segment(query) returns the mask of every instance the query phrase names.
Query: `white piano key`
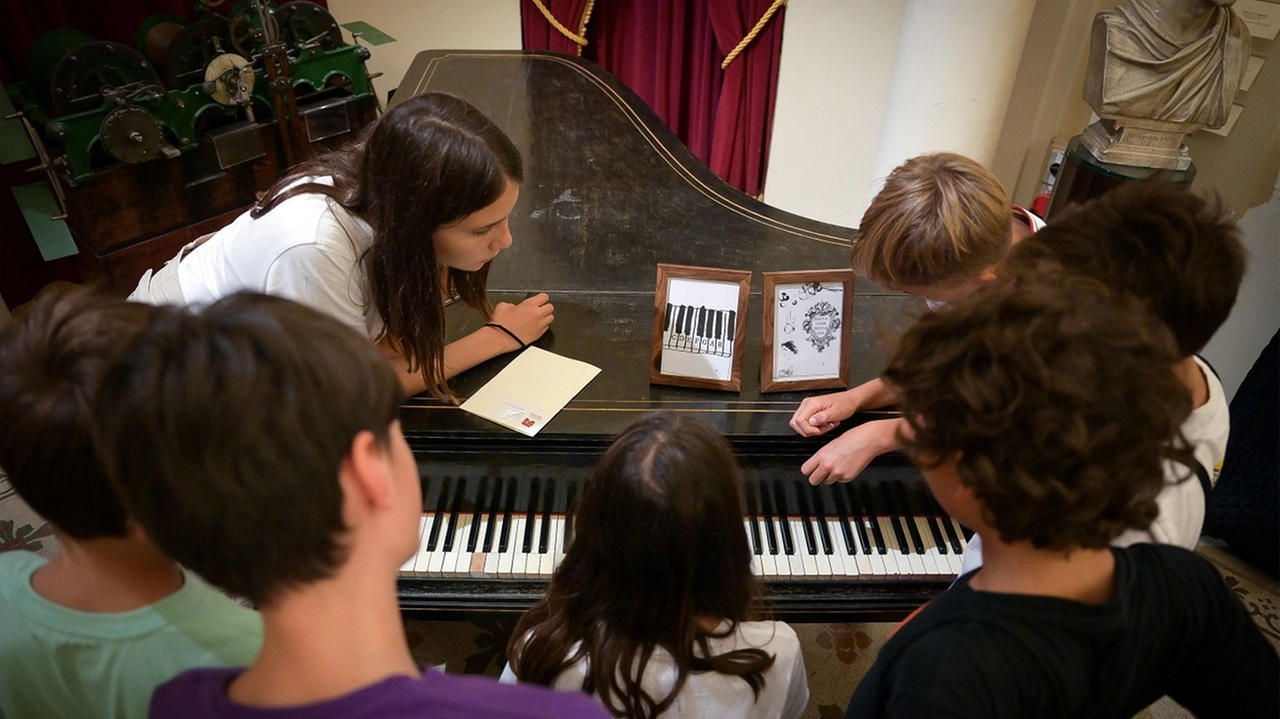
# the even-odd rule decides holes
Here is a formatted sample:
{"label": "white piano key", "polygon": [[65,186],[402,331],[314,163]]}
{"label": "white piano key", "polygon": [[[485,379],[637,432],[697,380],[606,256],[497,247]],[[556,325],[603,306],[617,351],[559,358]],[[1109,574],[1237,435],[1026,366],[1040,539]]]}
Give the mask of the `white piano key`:
{"label": "white piano key", "polygon": [[803,520],[798,517],[789,517],[788,522],[791,528],[795,555],[800,561],[800,568],[803,578],[810,579],[818,578],[820,574],[816,555],[810,554],[803,530]]}
{"label": "white piano key", "polygon": [[399,570],[399,575],[404,576],[408,576],[413,574],[415,565],[418,557],[422,552],[425,547],[425,542],[424,537],[427,526],[427,520],[425,515],[420,517],[417,534],[418,538],[417,550],[402,564]]}
{"label": "white piano key", "polygon": [[922,539],[925,551],[922,557],[926,573],[932,577],[944,576],[949,573],[942,563],[942,556],[926,520],[922,517],[914,517],[913,520]]}
{"label": "white piano key", "polygon": [[[855,577],[861,575],[855,554],[850,554],[840,525],[842,521],[837,517],[829,517],[826,522],[833,541],[833,553],[831,557],[833,574],[838,574],[845,577]],[[854,548],[856,553],[857,547],[855,538]]]}
{"label": "white piano key", "polygon": [[886,517],[880,516],[875,518],[880,530],[887,551],[883,556],[887,573],[891,576],[910,576],[909,562],[903,554],[899,546],[891,524]]}
{"label": "white piano key", "polygon": [[499,563],[499,576],[505,578],[512,578],[522,576],[524,569],[524,562],[522,553],[520,549],[520,539],[523,535],[524,519],[523,514],[513,513],[511,520],[511,527],[506,551],[501,553]]}

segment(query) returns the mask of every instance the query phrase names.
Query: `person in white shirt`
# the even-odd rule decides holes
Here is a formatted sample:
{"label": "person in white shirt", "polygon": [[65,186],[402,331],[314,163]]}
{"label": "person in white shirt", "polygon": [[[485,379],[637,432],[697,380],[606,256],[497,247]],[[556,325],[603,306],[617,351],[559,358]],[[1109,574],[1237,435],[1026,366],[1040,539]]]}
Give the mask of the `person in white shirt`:
{"label": "person in white shirt", "polygon": [[[1191,398],[1193,410],[1180,429],[1195,454],[1192,462],[1163,461],[1166,483],[1156,500],[1160,512],[1148,528],[1130,528],[1113,540],[1116,547],[1146,542],[1176,545],[1194,550],[1200,536],[1206,510],[1206,500],[1224,461],[1229,429],[1229,411],[1223,387],[1211,368],[1197,356],[1231,312],[1246,266],[1246,255],[1236,223],[1219,198],[1200,196],[1185,186],[1148,181],[1127,184],[1069,211],[1009,253],[1008,268],[1011,275],[1033,277],[1047,265],[1103,283],[1112,292],[1132,294],[1175,336],[1180,358],[1172,368]],[[982,544],[971,541],[966,550],[961,574],[982,565]]]}
{"label": "person in white shirt", "polygon": [[752,621],[761,586],[752,573],[750,551],[742,522],[743,482],[730,446],[718,433],[697,420],[667,412],[645,416],[620,434],[588,478],[574,522],[572,541],[542,600],[519,620],[506,654],[510,660],[501,679],[590,692],[615,715],[637,719],[711,717],[722,719],[797,719],[805,709],[810,691],[796,633],[782,621]]}
{"label": "person in white shirt", "polygon": [[[491,305],[484,292],[491,260],[513,243],[507,220],[518,199],[524,169],[518,149],[488,117],[462,99],[443,93],[426,93],[396,105],[367,127],[356,142],[299,164],[268,190],[254,207],[221,230],[187,246],[161,269],[145,273],[129,299],[157,304],[207,304],[238,291],[251,290],[285,297],[316,308],[369,336],[392,362],[408,394],[430,390],[436,397],[451,398],[446,379],[495,356],[521,348],[543,335],[555,317],[547,294],[540,293],[518,304]],[[481,312],[488,324],[467,336],[446,344],[444,306],[456,297]]]}

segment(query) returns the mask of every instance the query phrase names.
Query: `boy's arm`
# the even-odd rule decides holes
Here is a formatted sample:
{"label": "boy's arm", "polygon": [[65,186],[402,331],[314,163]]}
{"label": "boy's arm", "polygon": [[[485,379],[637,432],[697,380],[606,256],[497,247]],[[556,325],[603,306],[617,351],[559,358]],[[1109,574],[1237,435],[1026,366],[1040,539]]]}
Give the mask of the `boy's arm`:
{"label": "boy's arm", "polygon": [[882,407],[894,403],[897,398],[895,394],[881,378],[876,378],[853,388],[842,392],[807,398],[803,401],[790,420],[790,426],[801,436],[817,436],[830,430],[859,410]]}
{"label": "boy's arm", "polygon": [[850,429],[844,434],[830,441],[801,466],[801,470],[809,479],[810,484],[815,485],[822,483],[846,482],[856,477],[873,459],[881,454],[902,448],[899,432],[909,432],[909,425],[904,418],[899,418],[871,421]]}

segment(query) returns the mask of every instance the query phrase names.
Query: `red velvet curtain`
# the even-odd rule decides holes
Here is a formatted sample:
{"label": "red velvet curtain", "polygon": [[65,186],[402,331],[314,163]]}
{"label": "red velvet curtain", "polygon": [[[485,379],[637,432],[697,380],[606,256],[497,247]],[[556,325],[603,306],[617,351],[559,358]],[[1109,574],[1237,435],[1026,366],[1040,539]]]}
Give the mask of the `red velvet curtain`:
{"label": "red velvet curtain", "polygon": [[[783,10],[779,10],[752,43],[723,71],[720,63],[770,7],[772,0],[596,0],[588,26],[582,56],[604,67],[640,96],[692,151],[718,175],[747,194],[758,195],[763,189],[774,105],[781,45]],[[530,0],[521,3],[525,49],[577,53],[577,46],[553,27]],[[542,0],[560,24],[577,33],[587,0]]]}

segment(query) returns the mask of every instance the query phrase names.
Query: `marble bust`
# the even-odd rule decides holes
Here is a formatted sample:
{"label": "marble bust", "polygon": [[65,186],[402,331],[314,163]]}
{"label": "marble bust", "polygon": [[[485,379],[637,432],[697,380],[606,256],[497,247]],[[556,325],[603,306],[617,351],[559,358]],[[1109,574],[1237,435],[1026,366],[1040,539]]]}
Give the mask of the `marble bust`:
{"label": "marble bust", "polygon": [[1150,167],[1184,169],[1191,163],[1181,139],[1203,127],[1219,128],[1227,121],[1234,97],[1244,73],[1251,39],[1244,22],[1229,8],[1235,0],[1127,0],[1114,9],[1100,13],[1094,18],[1088,70],[1083,97],[1101,120],[1086,130],[1083,142],[1101,161]]}

